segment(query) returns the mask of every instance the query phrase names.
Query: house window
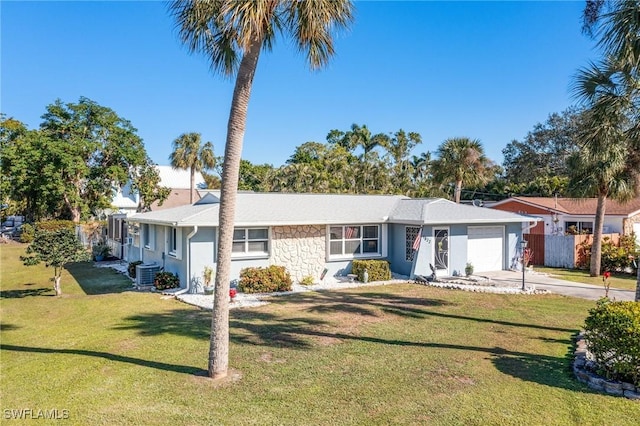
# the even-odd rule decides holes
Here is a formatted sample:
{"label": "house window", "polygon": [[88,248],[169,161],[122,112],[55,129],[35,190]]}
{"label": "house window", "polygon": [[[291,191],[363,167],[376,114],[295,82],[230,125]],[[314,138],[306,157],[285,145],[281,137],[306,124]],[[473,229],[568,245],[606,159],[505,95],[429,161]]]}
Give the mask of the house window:
{"label": "house window", "polygon": [[405,229],[405,259],[407,262],[411,262],[414,260],[414,256],[416,252],[414,245],[416,241],[416,238],[419,238],[421,227],[415,227],[407,226]]}
{"label": "house window", "polygon": [[155,238],[154,232],[155,230],[153,225],[147,224],[142,224],[143,242],[145,248],[151,250],[155,249],[154,248]]}
{"label": "house window", "polygon": [[268,256],[269,238],[268,228],[234,228],[232,252],[235,256]]}
{"label": "house window", "polygon": [[182,233],[180,228],[174,227],[167,228],[168,233],[167,238],[167,246],[168,254],[173,257],[181,258],[181,241]]}
{"label": "house window", "polygon": [[346,225],[342,226],[330,226],[329,231],[330,238],[329,245],[329,255],[339,257],[344,256],[363,257],[381,254],[380,229],[380,225]]}
{"label": "house window", "polygon": [[593,234],[593,222],[589,221],[565,221],[565,230],[567,234]]}

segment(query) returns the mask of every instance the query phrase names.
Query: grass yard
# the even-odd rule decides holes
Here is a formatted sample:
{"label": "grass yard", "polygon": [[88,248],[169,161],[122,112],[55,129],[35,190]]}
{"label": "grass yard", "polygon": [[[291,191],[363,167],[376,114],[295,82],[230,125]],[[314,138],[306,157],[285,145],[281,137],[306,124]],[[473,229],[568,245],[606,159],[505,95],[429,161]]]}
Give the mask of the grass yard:
{"label": "grass yard", "polygon": [[[603,287],[603,280],[602,276],[598,277],[591,277],[588,270],[556,268],[534,266],[534,271],[545,273],[556,278],[568,281],[594,285]],[[637,283],[637,275],[619,273],[613,273],[609,279],[611,289],[612,288],[627,290],[635,290]]]}
{"label": "grass yard", "polygon": [[0,384],[3,419],[9,409],[68,409],[68,424],[96,425],[129,424],[303,424],[558,425],[636,425],[640,415],[640,403],[593,392],[573,379],[570,369],[571,337],[580,328],[593,302],[557,296],[510,296],[448,291],[410,284],[300,294],[277,298],[270,305],[230,312],[232,380],[216,385],[204,377],[207,364],[210,313],[152,293],[126,291],[129,283],[123,276],[86,264],[78,265],[62,278],[63,298],[51,297],[49,271],[43,267],[22,267],[17,258],[23,249],[18,246],[2,246]]}

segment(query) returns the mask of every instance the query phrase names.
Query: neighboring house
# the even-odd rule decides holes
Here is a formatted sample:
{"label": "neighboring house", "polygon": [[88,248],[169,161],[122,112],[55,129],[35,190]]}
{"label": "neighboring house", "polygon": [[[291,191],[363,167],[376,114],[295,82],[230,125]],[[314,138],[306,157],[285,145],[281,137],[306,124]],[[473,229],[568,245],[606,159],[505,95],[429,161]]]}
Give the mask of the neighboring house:
{"label": "neighboring house", "polygon": [[[447,276],[462,274],[468,261],[473,264],[476,272],[508,269],[517,262],[519,241],[523,224],[535,219],[512,213],[477,207],[460,205],[443,199],[411,199],[403,196],[269,193],[239,192],[237,198],[231,279],[238,278],[241,268],[252,266],[283,265],[297,282],[307,276],[332,280],[351,271],[351,262],[355,259],[384,259],[389,261],[393,272],[407,276],[431,274],[430,264],[435,265],[438,275]],[[219,208],[219,193],[211,191],[194,204],[164,210],[138,214],[128,219],[138,231],[129,250],[129,261],[140,260],[146,263],[155,263],[180,277],[182,288],[201,278],[205,266],[215,266]]]}
{"label": "neighboring house", "polygon": [[[491,204],[490,208],[540,217],[544,219],[529,231],[533,234],[560,235],[567,233],[592,234],[593,230],[597,205],[597,198],[579,198],[531,197],[513,197]],[[610,199],[606,199],[605,216],[603,227],[603,234],[618,233],[624,235],[628,235],[634,232],[640,243],[640,198],[636,198],[626,203],[621,203]]]}
{"label": "neighboring house", "polygon": [[[107,241],[114,256],[124,259],[129,257],[128,251],[129,247],[127,243],[128,231],[127,218],[137,213],[140,200],[139,195],[133,191],[129,182],[115,192],[111,209],[106,210],[107,220]],[[169,196],[161,205],[156,201],[151,206],[151,210],[154,211],[173,208],[179,206],[190,204],[190,170],[175,169],[170,166],[162,166],[156,165],[160,178],[160,186],[171,188]],[[194,199],[199,201],[200,197],[198,189],[205,188],[206,184],[201,173],[196,171],[195,178]]]}
{"label": "neighboring house", "polygon": [[[175,169],[170,166],[163,166],[157,165],[156,167],[159,172],[160,178],[160,186],[171,188],[171,193],[161,206],[155,201],[150,209],[155,210],[167,209],[186,204],[190,204],[190,170],[185,170]],[[127,183],[123,187],[116,190],[112,201],[112,207],[107,213],[108,215],[115,214],[121,214],[126,217],[135,214],[137,211],[140,199],[138,194],[131,189],[131,183]],[[195,172],[195,178],[194,199],[199,199],[198,189],[206,188],[205,180],[200,172]]]}

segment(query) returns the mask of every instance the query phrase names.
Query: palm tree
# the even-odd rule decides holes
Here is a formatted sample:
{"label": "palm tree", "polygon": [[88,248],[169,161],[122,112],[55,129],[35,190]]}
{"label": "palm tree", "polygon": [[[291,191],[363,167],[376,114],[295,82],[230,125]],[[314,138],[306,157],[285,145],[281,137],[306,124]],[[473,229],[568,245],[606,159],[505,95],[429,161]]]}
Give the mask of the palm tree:
{"label": "palm tree", "polygon": [[216,283],[208,371],[211,378],[226,377],[228,368],[229,318],[228,311],[232,242],[240,159],[246,123],[247,111],[253,80],[261,51],[271,49],[278,33],[287,33],[293,40],[300,51],[305,52],[311,68],[319,68],[327,64],[334,53],[332,33],[337,29],[346,28],[352,20],[353,4],[346,0],[289,1],[283,0],[247,1],[233,0],[178,0],[169,5],[170,12],[176,21],[180,39],[188,48],[190,52],[200,52],[209,58],[212,70],[227,76],[237,75],[228,121],[221,189]]}
{"label": "palm tree", "polygon": [[484,184],[488,182],[493,171],[493,164],[485,155],[483,147],[479,140],[472,140],[465,137],[459,138],[452,138],[445,141],[440,145],[436,153],[438,158],[432,162],[432,170],[435,181],[442,185],[448,183],[454,183],[455,187],[454,192],[454,199],[456,203],[460,203],[461,192],[463,183],[472,184]]}
{"label": "palm tree", "polygon": [[173,151],[169,156],[171,167],[183,170],[190,170],[190,203],[194,203],[195,172],[201,172],[213,168],[217,162],[213,152],[213,146],[211,142],[207,142],[201,146],[201,135],[198,133],[191,133],[185,133],[181,135],[173,141]]}
{"label": "palm tree", "polygon": [[[626,190],[615,196],[622,200],[638,194],[638,175],[640,171],[640,73],[640,2],[636,1],[588,1],[585,10],[585,29],[591,34],[599,37],[598,45],[604,50],[605,59],[599,63],[580,70],[575,80],[574,93],[578,99],[587,105],[591,116],[590,125],[585,130],[584,145],[588,150],[612,157],[612,153],[622,150],[625,157],[625,164],[622,173],[625,179]],[[601,230],[596,226],[593,245],[598,254],[592,253],[590,275],[597,276],[600,272],[600,240]],[[636,301],[640,301],[640,269],[639,267],[636,292]]]}
{"label": "palm tree", "polygon": [[[629,200],[635,193],[635,187],[631,171],[627,168],[626,157],[626,145],[618,141],[610,140],[611,144],[608,149],[594,150],[586,143],[581,150],[571,155],[568,160],[570,174],[569,191],[577,197],[598,197],[594,226],[590,265],[590,276],[600,276],[602,249],[601,245],[604,220],[607,199],[612,198],[621,201]],[[592,125],[601,126],[601,121]]]}
{"label": "palm tree", "polygon": [[422,142],[421,134],[414,132],[410,132],[406,133],[404,130],[400,129],[391,136],[382,141],[381,145],[385,147],[392,163],[392,183],[396,193],[401,193],[406,194],[410,192],[411,180],[413,173],[412,165],[409,159],[413,148]]}

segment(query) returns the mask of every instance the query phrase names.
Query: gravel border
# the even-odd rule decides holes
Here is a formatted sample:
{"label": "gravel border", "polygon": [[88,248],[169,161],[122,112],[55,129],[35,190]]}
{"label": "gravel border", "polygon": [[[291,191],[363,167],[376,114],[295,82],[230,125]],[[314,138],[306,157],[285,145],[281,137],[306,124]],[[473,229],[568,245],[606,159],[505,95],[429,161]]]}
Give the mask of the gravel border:
{"label": "gravel border", "polygon": [[[261,306],[269,303],[267,298],[297,293],[320,291],[395,284],[414,283],[439,288],[485,293],[506,294],[550,294],[548,290],[538,290],[532,285],[528,287],[523,292],[520,286],[510,286],[495,282],[487,277],[474,275],[470,277],[453,277],[431,282],[419,282],[411,280],[406,276],[392,274],[393,280],[364,283],[349,280],[345,277],[329,277],[323,282],[306,286],[298,284],[293,284],[291,292],[258,293],[250,294],[238,292],[233,302],[228,305],[230,309]],[[214,296],[200,293],[186,293],[178,294],[182,289],[174,289],[157,293],[173,297],[185,303],[212,311]],[[114,269],[129,278],[135,284],[135,280],[130,278],[127,271],[128,263],[120,261],[106,261],[104,262],[94,262],[94,266],[103,268],[107,267]]]}

